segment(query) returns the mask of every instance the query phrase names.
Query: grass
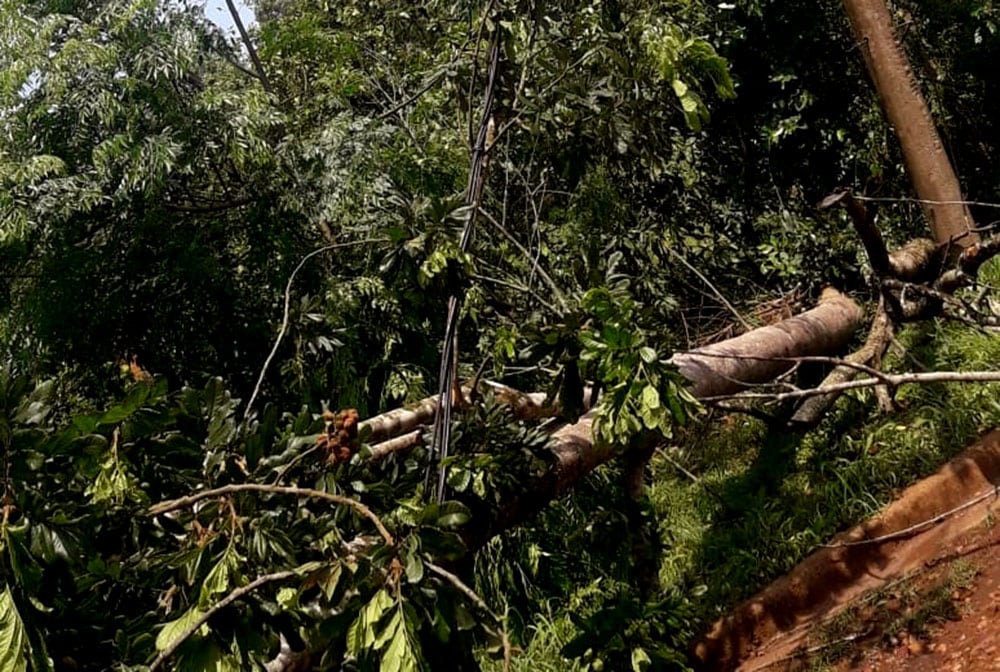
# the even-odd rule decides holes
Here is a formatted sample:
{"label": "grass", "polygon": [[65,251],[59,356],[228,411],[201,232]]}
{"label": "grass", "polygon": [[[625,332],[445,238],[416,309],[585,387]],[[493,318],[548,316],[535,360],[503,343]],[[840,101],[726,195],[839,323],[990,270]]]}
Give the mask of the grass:
{"label": "grass", "polygon": [[[686,625],[697,631],[790,569],[830,536],[875,514],[903,488],[937,469],[985,429],[1000,425],[1000,384],[950,384],[902,387],[896,397],[901,410],[887,418],[879,415],[870,389],[845,394],[819,427],[802,437],[767,429],[761,421],[747,417],[711,415],[651,461],[647,512],[659,538],[659,579],[663,591],[685,595],[694,615]],[[552,506],[533,526],[515,534],[478,574],[494,602],[510,606],[522,621],[517,637],[524,649],[516,664],[516,670],[574,669],[557,652],[575,632],[568,613],[585,613],[602,581],[630,581],[629,554],[618,467],[610,465],[584,480],[573,496]],[[1000,362],[1000,337],[959,324],[938,322],[908,326],[899,336],[900,349],[891,350],[883,366],[888,371],[919,370],[991,370]],[[1000,287],[1000,259],[994,259],[981,274],[982,281]],[[936,597],[929,601],[928,619],[945,603]],[[914,619],[898,627],[920,628]],[[532,616],[543,603],[542,616]]]}

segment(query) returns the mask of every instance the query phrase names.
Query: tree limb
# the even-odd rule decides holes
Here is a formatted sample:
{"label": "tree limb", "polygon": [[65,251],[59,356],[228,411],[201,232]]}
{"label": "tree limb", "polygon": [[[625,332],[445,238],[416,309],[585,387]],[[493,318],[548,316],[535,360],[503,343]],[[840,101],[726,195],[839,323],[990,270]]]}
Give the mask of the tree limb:
{"label": "tree limb", "polygon": [[244,25],[233,0],[226,0],[227,7],[247,50],[256,71],[257,76],[266,92],[270,94],[273,91],[262,64],[255,48]]}
{"label": "tree limb", "polygon": [[178,647],[200,628],[216,613],[241,597],[268,583],[280,581],[296,576],[296,571],[283,571],[260,576],[250,583],[235,589],[211,607],[171,642],[171,644],[160,653],[150,666],[149,672],[156,672],[170,656],[174,654]]}
{"label": "tree limb", "polygon": [[[894,332],[892,321],[884,307],[884,298],[880,303],[868,336],[862,348],[847,356],[844,364],[837,366],[826,377],[820,387],[829,387],[855,378],[860,370],[855,364],[862,364],[866,365],[870,362],[880,360],[890,342]],[[807,399],[795,412],[789,424],[801,429],[814,427],[831,407],[840,395],[836,392]]]}
{"label": "tree limb", "polygon": [[356,500],[343,496],[312,489],[297,487],[246,483],[244,484],[233,484],[203,491],[187,496],[158,503],[150,507],[148,511],[149,515],[158,515],[182,508],[186,508],[204,499],[219,497],[239,492],[254,492],[274,494],[280,494],[319,499],[354,509],[358,514],[372,522],[387,545],[391,546],[395,543],[393,537],[376,514],[364,504]]}
{"label": "tree limb", "polygon": [[1000,382],[1000,371],[976,371],[972,372],[950,371],[937,371],[939,372],[889,374],[809,389],[794,389],[789,391],[768,393],[762,392],[746,392],[738,394],[718,395],[701,399],[706,402],[722,401],[734,399],[758,399],[779,402],[787,400],[813,397],[831,393],[885,385],[891,387],[896,387],[907,384],[927,384],[943,382],[967,382],[971,383]]}

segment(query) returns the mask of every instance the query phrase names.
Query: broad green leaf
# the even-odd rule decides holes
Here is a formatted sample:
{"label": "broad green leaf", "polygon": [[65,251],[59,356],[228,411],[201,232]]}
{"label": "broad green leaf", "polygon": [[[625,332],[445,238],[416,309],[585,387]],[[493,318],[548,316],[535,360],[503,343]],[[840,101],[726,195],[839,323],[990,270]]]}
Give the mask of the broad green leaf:
{"label": "broad green leaf", "polygon": [[5,584],[3,589],[0,593],[0,672],[26,672],[28,665],[28,642],[23,623],[19,614],[8,586]]}
{"label": "broad green leaf", "polygon": [[276,599],[277,603],[285,609],[290,611],[298,608],[298,590],[291,587],[283,587],[278,592]]}
{"label": "broad green leaf", "polygon": [[415,584],[420,582],[424,574],[424,564],[417,549],[412,546],[406,550],[405,559],[405,569],[408,582]]}
{"label": "broad green leaf", "polygon": [[437,519],[434,523],[440,527],[451,528],[460,526],[471,520],[471,512],[465,504],[457,501],[447,501],[440,505]]}
{"label": "broad green leaf", "polygon": [[382,617],[393,605],[393,601],[387,590],[379,590],[375,595],[361,610],[358,616],[349,628],[347,636],[347,650],[349,655],[359,656],[364,651],[371,648],[375,642],[377,635],[376,628],[379,621]]}
{"label": "broad green leaf", "polygon": [[[157,636],[155,644],[157,650],[162,651],[168,648],[192,625],[206,613],[195,605],[177,619],[164,624],[163,628]],[[209,631],[207,624],[203,624],[199,629],[199,634],[203,635],[207,635]]]}
{"label": "broad green leaf", "polygon": [[649,669],[652,663],[650,658],[643,648],[639,647],[632,649],[631,662],[633,672],[645,672],[645,670]]}
{"label": "broad green leaf", "polygon": [[320,576],[318,580],[318,584],[323,593],[328,600],[332,600],[333,596],[339,585],[343,569],[342,564],[338,562],[325,570]]}
{"label": "broad green leaf", "polygon": [[408,629],[407,625],[402,617],[403,610],[399,609],[393,621],[399,623],[393,630],[393,636],[382,656],[380,668],[382,672],[417,672],[420,668],[419,661],[414,639]]}
{"label": "broad green leaf", "polygon": [[213,596],[228,592],[230,585],[230,577],[232,572],[236,570],[239,561],[239,557],[230,545],[223,553],[216,565],[211,568],[202,585],[199,601],[200,608],[206,608],[211,604]]}
{"label": "broad green leaf", "polygon": [[209,381],[205,388],[204,407],[205,417],[209,420],[208,431],[204,447],[208,451],[213,451],[226,445],[235,431],[234,413],[238,400],[234,400],[224,387],[221,378],[216,377]]}
{"label": "broad green leaf", "polygon": [[656,409],[660,407],[660,396],[655,387],[651,385],[647,385],[643,390],[642,395],[642,406],[649,409]]}
{"label": "broad green leaf", "polygon": [[17,585],[26,593],[33,594],[38,590],[42,577],[42,568],[29,550],[29,535],[30,525],[25,521],[17,525],[3,525],[2,545],[6,547],[8,560]]}

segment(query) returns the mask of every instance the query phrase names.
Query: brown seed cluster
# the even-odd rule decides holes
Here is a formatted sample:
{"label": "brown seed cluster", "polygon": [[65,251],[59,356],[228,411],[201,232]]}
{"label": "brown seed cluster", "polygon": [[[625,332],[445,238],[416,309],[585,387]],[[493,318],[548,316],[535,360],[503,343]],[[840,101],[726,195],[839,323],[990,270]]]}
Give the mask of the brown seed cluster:
{"label": "brown seed cluster", "polygon": [[359,416],[356,409],[346,409],[335,414],[328,410],[323,413],[325,425],[324,433],[318,437],[317,443],[326,450],[328,462],[333,465],[348,461],[358,449],[358,432]]}

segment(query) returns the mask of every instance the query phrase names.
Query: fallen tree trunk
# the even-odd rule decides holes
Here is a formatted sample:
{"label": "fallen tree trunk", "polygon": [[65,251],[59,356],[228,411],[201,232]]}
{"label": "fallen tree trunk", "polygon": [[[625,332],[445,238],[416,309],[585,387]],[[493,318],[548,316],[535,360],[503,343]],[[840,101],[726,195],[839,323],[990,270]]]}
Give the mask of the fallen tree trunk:
{"label": "fallen tree trunk", "polygon": [[[408,408],[395,409],[363,421],[359,427],[359,433],[369,432],[367,438],[368,443],[380,443],[401,435],[409,433],[433,422],[439,396],[435,395],[421,400]],[[491,381],[483,381],[482,385],[504,403],[512,407],[514,416],[519,419],[536,419],[550,417],[558,413],[558,408],[553,404],[549,403],[544,393],[522,393],[508,386]],[[467,404],[471,394],[471,387],[462,387],[462,394]],[[585,390],[584,400],[590,399],[589,393]]]}
{"label": "fallen tree trunk", "polygon": [[[853,301],[836,290],[825,290],[819,306],[802,314],[696,351],[679,355],[681,372],[691,383],[697,397],[742,390],[745,385],[769,382],[794,364],[786,361],[767,361],[767,357],[787,357],[834,354],[846,348],[863,316],[863,310]],[[555,461],[547,473],[505,504],[500,515],[488,523],[466,533],[466,541],[470,549],[476,549],[493,536],[522,522],[539,511],[552,500],[568,492],[578,480],[622,451],[593,438],[592,427],[595,411],[590,411],[577,422],[560,429],[552,435]],[[660,438],[651,434],[643,434],[631,448],[648,447]],[[739,376],[738,382],[733,382],[733,375]]]}
{"label": "fallen tree trunk", "polygon": [[[862,348],[848,355],[845,360],[848,364],[838,366],[825,377],[820,386],[830,386],[852,380],[859,374],[859,369],[849,364],[866,365],[879,363],[894,333],[892,321],[881,303],[869,334]],[[835,392],[806,399],[799,407],[789,422],[792,427],[800,431],[814,428],[841,395]]]}
{"label": "fallen tree trunk", "polygon": [[[685,375],[695,388],[713,385],[731,371],[734,362],[746,365],[737,369],[742,383],[761,383],[769,381],[786,369],[788,362],[762,362],[754,357],[827,355],[845,349],[863,315],[860,307],[847,297],[833,290],[826,290],[818,307],[800,315],[680,357],[687,363]],[[622,447],[596,440],[592,429],[597,410],[590,410],[575,423],[562,427],[552,434],[552,464],[542,475],[505,500],[498,514],[463,529],[462,536],[470,553],[480,549],[493,537],[527,520],[539,512],[553,500],[568,493],[580,479],[624,451],[650,449],[661,438],[649,432],[638,435],[630,446]],[[371,427],[372,435],[387,440],[402,433],[403,444],[419,425],[428,423],[433,419],[434,399],[425,399],[414,408],[397,410],[365,421],[362,426]],[[278,657],[268,669],[284,672],[294,669]],[[525,412],[550,408],[544,404],[527,403],[522,407]],[[722,357],[708,357],[705,352],[713,348],[726,354]],[[515,398],[537,401],[539,396],[518,394]],[[371,540],[359,539],[359,545],[366,545]]]}
{"label": "fallen tree trunk", "polygon": [[773,380],[792,368],[795,363],[788,358],[835,353],[847,347],[863,317],[863,311],[857,303],[838,291],[829,288],[824,291],[817,307],[802,314],[690,352],[675,354],[672,361],[691,384],[691,392],[697,399],[733,394],[755,385]]}
{"label": "fallen tree trunk", "polygon": [[[818,307],[794,317],[688,353],[680,353],[672,357],[680,372],[690,383],[692,392],[697,398],[735,393],[748,386],[770,381],[790,369],[794,363],[787,361],[768,361],[768,358],[784,358],[835,353],[844,349],[850,341],[863,316],[863,312],[856,302],[836,290],[829,288],[823,291]],[[359,425],[361,433],[370,430],[367,441],[372,444],[380,444],[406,434],[406,440],[386,446],[373,445],[374,454],[384,455],[417,443],[415,431],[433,421],[437,400],[437,396],[425,398],[410,408],[394,410],[366,420]],[[538,419],[558,415],[558,408],[541,393],[526,394],[497,383],[486,381],[487,385],[500,400],[512,406],[517,419]],[[591,388],[586,387],[583,396],[586,403],[592,399]],[[463,394],[468,394],[470,388],[463,388]]]}

